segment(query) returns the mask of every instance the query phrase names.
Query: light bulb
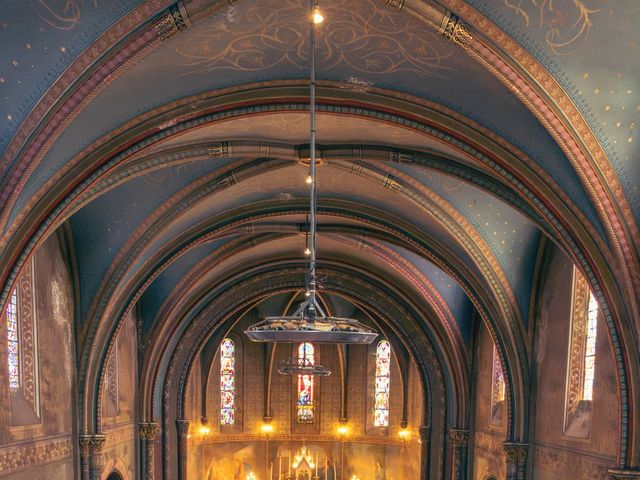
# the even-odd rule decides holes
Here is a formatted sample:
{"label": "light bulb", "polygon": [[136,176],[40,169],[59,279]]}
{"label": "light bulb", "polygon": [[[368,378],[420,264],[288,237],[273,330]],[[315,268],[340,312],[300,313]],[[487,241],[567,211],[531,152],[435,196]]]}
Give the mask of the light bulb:
{"label": "light bulb", "polygon": [[314,25],[315,24],[319,24],[323,22],[324,20],[324,18],[320,11],[318,7],[316,7],[313,12],[313,16],[312,16]]}
{"label": "light bulb", "polygon": [[306,297],[309,297],[310,296],[310,292],[308,291],[306,291],[305,294]]}
{"label": "light bulb", "polygon": [[304,251],[305,255],[310,255],[311,253],[310,249],[307,247]]}
{"label": "light bulb", "polygon": [[306,182],[308,184],[310,184],[314,181],[313,180],[311,176],[310,174],[308,177],[307,175]]}

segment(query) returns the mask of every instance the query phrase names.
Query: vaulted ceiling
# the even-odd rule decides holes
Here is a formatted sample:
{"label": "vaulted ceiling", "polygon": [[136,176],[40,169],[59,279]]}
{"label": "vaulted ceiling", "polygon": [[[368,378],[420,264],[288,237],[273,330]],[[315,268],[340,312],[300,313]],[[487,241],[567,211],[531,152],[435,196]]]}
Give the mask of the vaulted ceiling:
{"label": "vaulted ceiling", "polygon": [[[639,44],[640,5],[635,1],[442,1],[327,0],[320,3],[326,19],[318,32],[319,262],[326,275],[339,268],[368,280],[379,279],[429,306],[428,310],[464,358],[473,319],[503,317],[504,327],[496,326],[497,338],[526,335],[540,243],[546,238],[557,243],[599,283],[620,325],[637,323],[638,256],[640,79]],[[11,2],[0,25],[0,144],[2,175],[3,280],[11,279],[27,251],[58,227],[66,230],[73,244],[78,291],[77,323],[85,357],[101,330],[108,339],[124,311],[139,306],[143,332],[152,338],[218,289],[255,270],[301,265],[306,238],[308,138],[308,3],[297,0],[192,1],[172,7],[173,24],[165,17],[171,1],[78,2]],[[456,22],[445,7],[464,19],[466,30],[447,36],[446,21]],[[525,357],[526,344],[513,342]],[[605,292],[620,289],[619,299]]]}

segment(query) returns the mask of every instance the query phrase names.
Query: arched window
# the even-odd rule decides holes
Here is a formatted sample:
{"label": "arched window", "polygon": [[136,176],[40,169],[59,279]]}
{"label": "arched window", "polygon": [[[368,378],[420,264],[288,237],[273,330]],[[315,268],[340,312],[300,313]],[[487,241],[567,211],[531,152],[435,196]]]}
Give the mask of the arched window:
{"label": "arched window", "polygon": [[501,425],[504,417],[505,384],[503,368],[495,345],[494,344],[493,351],[492,392],[491,401],[491,424]]}
{"label": "arched window", "polygon": [[589,301],[587,315],[587,321],[586,342],[584,354],[584,371],[583,394],[583,400],[592,401],[595,366],[596,350],[597,320],[599,307],[596,298],[590,290],[589,295]]}
{"label": "arched window", "polygon": [[9,386],[12,390],[20,388],[20,359],[19,336],[17,310],[17,290],[13,289],[10,296],[6,311],[7,338],[8,344],[8,364]]}
{"label": "arched window", "polygon": [[236,397],[235,372],[235,344],[230,338],[226,338],[221,342],[220,353],[220,425],[235,425],[235,415],[236,411],[235,404]]}
{"label": "arched window", "polygon": [[8,381],[11,398],[11,423],[15,426],[33,425],[40,423],[39,379],[38,364],[38,343],[36,318],[35,278],[34,269],[35,261],[33,255],[30,261],[26,262],[25,267],[16,280],[16,286],[10,294],[4,314],[4,321],[7,332],[7,349]]}
{"label": "arched window", "polygon": [[568,373],[565,421],[565,435],[587,438],[590,434],[594,379],[596,360],[596,343],[598,308],[597,300],[591,291],[586,278],[574,266],[573,277],[571,324],[571,330],[569,346]]}
{"label": "arched window", "polygon": [[[313,375],[298,375],[297,402],[297,421],[300,423],[313,423],[314,419],[314,379]],[[315,365],[315,352],[312,343],[301,343],[298,348],[298,362],[300,365],[309,366]]]}
{"label": "arched window", "polygon": [[389,403],[390,381],[391,348],[388,340],[383,340],[378,343],[376,351],[375,385],[374,416],[374,426],[379,427],[387,427],[389,423]]}

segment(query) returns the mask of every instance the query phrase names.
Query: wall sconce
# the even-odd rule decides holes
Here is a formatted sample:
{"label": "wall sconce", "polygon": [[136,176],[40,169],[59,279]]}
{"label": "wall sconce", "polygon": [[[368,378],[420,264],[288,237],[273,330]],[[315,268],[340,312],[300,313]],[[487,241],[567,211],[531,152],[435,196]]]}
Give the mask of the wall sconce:
{"label": "wall sconce", "polygon": [[273,432],[273,425],[272,425],[269,423],[263,423],[261,426],[261,431],[267,435]]}
{"label": "wall sconce", "polygon": [[402,440],[406,441],[407,440],[410,438],[411,434],[410,430],[406,428],[403,428],[399,430],[398,434]]}
{"label": "wall sconce", "polygon": [[201,436],[206,436],[210,434],[210,428],[208,422],[208,418],[202,416],[201,420],[201,424],[199,428],[199,432]]}
{"label": "wall sconce", "polygon": [[349,428],[345,425],[340,425],[337,429],[338,434],[343,437],[347,435],[349,431]]}

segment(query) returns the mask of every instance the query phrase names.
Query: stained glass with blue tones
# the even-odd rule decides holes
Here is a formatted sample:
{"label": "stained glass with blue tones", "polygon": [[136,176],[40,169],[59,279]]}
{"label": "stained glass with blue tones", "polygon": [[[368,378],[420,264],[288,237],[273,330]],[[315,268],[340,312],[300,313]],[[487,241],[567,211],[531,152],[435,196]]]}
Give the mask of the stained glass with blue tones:
{"label": "stained glass with blue tones", "polygon": [[7,327],[8,357],[8,366],[9,386],[12,390],[20,387],[20,366],[19,343],[19,337],[17,311],[17,291],[14,289],[11,294],[5,313]]}
{"label": "stained glass with blue tones", "polygon": [[235,345],[231,339],[226,338],[221,342],[220,353],[220,421],[221,425],[235,425]]}
{"label": "stained glass with blue tones", "polygon": [[[299,423],[313,423],[315,417],[314,410],[314,377],[311,375],[298,375],[297,408],[297,419]],[[310,366],[315,365],[315,353],[313,345],[309,343],[301,343],[298,348],[298,363],[301,365]]]}
{"label": "stained glass with blue tones", "polygon": [[384,427],[388,426],[389,420],[389,405],[390,373],[391,349],[389,341],[383,340],[378,343],[376,351],[375,389],[374,402],[374,426],[379,427]]}

